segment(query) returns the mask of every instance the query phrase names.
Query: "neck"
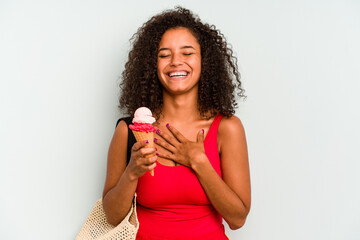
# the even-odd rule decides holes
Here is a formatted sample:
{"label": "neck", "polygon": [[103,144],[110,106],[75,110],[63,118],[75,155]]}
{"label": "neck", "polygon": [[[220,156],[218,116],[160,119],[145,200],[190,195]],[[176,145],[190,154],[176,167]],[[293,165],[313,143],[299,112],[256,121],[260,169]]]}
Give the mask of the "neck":
{"label": "neck", "polygon": [[171,95],[164,91],[163,94],[163,99],[162,118],[164,118],[168,121],[175,122],[187,122],[196,119],[200,119],[200,114],[198,110],[198,94],[193,92],[193,93],[178,95]]}

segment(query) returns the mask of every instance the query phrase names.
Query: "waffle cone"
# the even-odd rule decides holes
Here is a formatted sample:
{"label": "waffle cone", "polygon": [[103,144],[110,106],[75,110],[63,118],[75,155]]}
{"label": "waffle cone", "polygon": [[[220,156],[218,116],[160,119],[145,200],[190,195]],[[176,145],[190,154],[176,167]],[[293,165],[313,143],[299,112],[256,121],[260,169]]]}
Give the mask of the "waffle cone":
{"label": "waffle cone", "polygon": [[[138,142],[148,140],[149,143],[144,147],[146,148],[154,148],[154,133],[152,132],[148,132],[136,131],[132,130],[133,133],[137,141]],[[147,157],[151,157],[156,155],[154,154],[148,154],[144,156]],[[151,170],[150,172],[151,176],[154,176],[154,170]]]}

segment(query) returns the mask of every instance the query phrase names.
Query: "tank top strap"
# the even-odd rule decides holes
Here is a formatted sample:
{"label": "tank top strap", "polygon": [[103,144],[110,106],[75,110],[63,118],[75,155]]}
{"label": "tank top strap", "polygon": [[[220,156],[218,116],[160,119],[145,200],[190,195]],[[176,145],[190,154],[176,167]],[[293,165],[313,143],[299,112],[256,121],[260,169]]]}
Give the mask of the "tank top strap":
{"label": "tank top strap", "polygon": [[205,143],[207,143],[215,141],[215,143],[217,142],[217,138],[218,128],[221,120],[223,116],[222,114],[218,113],[215,117],[210,127],[205,139]]}
{"label": "tank top strap", "polygon": [[209,131],[210,133],[210,131],[215,133],[216,137],[217,135],[218,129],[220,122],[223,117],[224,116],[220,113],[218,113],[215,117],[212,124],[211,125]]}
{"label": "tank top strap", "polygon": [[218,113],[215,117],[213,124],[214,124],[214,127],[216,127],[216,132],[217,130],[221,120],[223,117],[224,116],[220,113]]}

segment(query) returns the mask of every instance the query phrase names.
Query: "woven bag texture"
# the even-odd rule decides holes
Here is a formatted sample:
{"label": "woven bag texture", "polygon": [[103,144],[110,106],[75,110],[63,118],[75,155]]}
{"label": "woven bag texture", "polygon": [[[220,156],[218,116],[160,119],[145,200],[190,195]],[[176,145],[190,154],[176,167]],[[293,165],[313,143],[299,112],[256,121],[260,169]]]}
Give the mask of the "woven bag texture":
{"label": "woven bag texture", "polygon": [[122,222],[116,226],[109,224],[106,220],[106,216],[104,210],[103,211],[102,199],[99,199],[96,203],[90,214],[85,222],[82,227],[75,240],[135,240],[139,224],[136,213],[136,195],[133,202],[132,206],[129,212]]}

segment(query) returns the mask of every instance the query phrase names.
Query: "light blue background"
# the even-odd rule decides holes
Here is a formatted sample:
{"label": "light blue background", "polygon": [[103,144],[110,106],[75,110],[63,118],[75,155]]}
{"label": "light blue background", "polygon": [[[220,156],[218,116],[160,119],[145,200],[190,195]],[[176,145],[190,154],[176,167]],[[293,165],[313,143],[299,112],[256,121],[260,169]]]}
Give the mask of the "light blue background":
{"label": "light blue background", "polygon": [[310,240],[360,239],[359,147],[360,57],[360,1],[342,0],[287,1],[283,0],[225,1],[100,1],[88,0],[40,1],[0,0],[0,107],[1,111],[0,156],[0,239],[50,239],[55,240],[74,239],[95,202],[101,195],[105,177],[107,152],[117,118],[121,116],[117,108],[119,77],[123,69],[129,48],[129,39],[148,18],[164,9],[180,4],[199,14],[202,20],[216,25],[224,34],[232,45],[237,57],[248,99],[241,103],[236,115],[242,119],[247,134],[252,182],[252,208],[246,224],[242,229],[235,231],[226,230],[230,239],[263,240]]}

